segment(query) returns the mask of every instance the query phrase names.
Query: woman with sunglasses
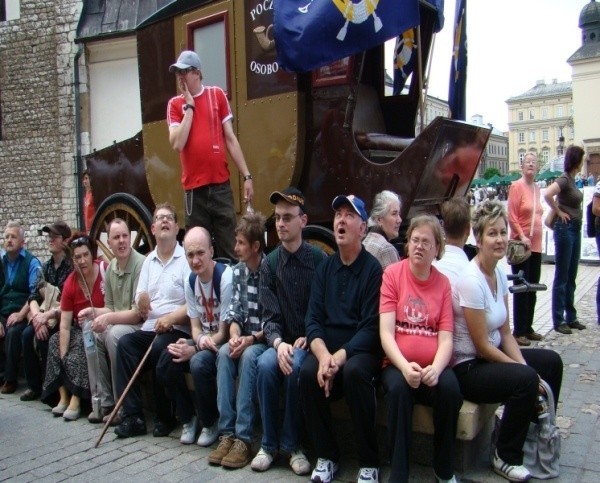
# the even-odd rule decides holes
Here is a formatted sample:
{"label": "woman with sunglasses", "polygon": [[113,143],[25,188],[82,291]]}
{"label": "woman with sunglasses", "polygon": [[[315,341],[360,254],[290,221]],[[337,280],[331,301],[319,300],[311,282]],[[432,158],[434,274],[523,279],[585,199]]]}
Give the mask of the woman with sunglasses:
{"label": "woman with sunglasses", "polygon": [[384,272],[380,297],[380,336],[385,355],[382,379],[388,411],[388,436],[391,465],[390,481],[407,482],[409,477],[409,451],[411,446],[412,416],[415,401],[433,407],[434,435],[433,467],[438,481],[455,482],[453,467],[454,449],[457,424],[462,398],[457,381],[452,369],[448,367],[452,354],[452,335],[454,324],[450,281],[432,265],[433,259],[439,259],[444,254],[444,242],[439,221],[434,216],[418,216],[412,220],[407,233],[408,258],[387,267]]}
{"label": "woman with sunglasses", "polygon": [[498,266],[498,262],[505,257],[508,241],[508,219],[501,202],[486,200],[477,206],[472,215],[472,227],[478,250],[477,256],[467,264],[454,288],[453,298],[463,310],[455,312],[454,351],[453,368],[458,380],[464,398],[475,403],[504,403],[504,409],[498,434],[497,446],[492,458],[492,470],[510,481],[528,481],[531,476],[528,469],[523,465],[523,449],[530,422],[536,420],[536,403],[540,393],[539,378],[544,379],[552,389],[555,403],[559,400],[563,367],[561,357],[554,351],[534,348],[521,351],[510,329],[508,303],[508,283],[506,275]]}
{"label": "woman with sunglasses", "polygon": [[65,282],[61,300],[61,315],[59,332],[51,337],[42,400],[52,405],[57,390],[61,398],[51,412],[56,416],[62,416],[66,421],[77,420],[81,411],[81,399],[90,399],[90,391],[87,365],[82,333],[82,326],[85,321],[79,317],[79,312],[88,307],[99,308],[104,306],[104,291],[102,271],[100,264],[105,262],[96,262],[96,243],[83,233],[75,233],[68,244],[74,261],[74,269]]}

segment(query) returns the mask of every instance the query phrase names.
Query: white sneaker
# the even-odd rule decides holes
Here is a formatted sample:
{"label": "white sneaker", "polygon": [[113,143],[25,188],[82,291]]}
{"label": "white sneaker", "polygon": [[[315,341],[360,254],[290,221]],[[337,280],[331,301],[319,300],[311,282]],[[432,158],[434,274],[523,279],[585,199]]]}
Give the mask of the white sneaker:
{"label": "white sneaker", "polygon": [[194,415],[191,420],[187,423],[183,424],[182,430],[180,438],[180,443],[185,444],[193,444],[195,440],[196,436],[196,431],[197,419]]}
{"label": "white sneaker", "polygon": [[440,478],[436,475],[435,476],[438,483],[457,483],[456,477],[453,475],[450,480],[449,478],[448,480]]}
{"label": "white sneaker", "polygon": [[218,430],[218,422],[216,422],[210,427],[203,427],[203,428],[197,442],[198,446],[206,447],[211,446],[217,439],[219,435]]}
{"label": "white sneaker", "polygon": [[322,458],[318,458],[316,466],[312,473],[311,477],[311,481],[315,483],[330,483],[333,479],[335,474],[338,470],[338,465],[334,462],[330,460]]}
{"label": "white sneaker", "polygon": [[310,464],[308,460],[302,450],[298,449],[298,450],[291,452],[289,464],[293,471],[297,475],[307,475],[310,471]]}
{"label": "white sneaker", "polygon": [[379,482],[378,475],[378,468],[367,467],[365,468],[361,468],[358,473],[357,482],[370,482],[377,483]]}
{"label": "white sneaker", "polygon": [[529,472],[524,466],[520,465],[519,466],[506,463],[499,457],[496,450],[493,456],[492,461],[492,468],[496,473],[510,481],[514,482],[518,482],[527,481],[531,478],[531,474]]}
{"label": "white sneaker", "polygon": [[251,463],[251,469],[257,471],[261,472],[265,471],[269,469],[274,459],[274,455],[268,452],[261,447],[258,453],[253,459]]}

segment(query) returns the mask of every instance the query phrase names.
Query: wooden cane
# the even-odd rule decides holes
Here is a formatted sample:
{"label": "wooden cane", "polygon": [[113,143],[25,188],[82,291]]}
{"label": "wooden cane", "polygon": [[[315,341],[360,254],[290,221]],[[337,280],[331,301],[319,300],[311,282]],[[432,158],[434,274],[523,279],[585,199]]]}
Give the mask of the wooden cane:
{"label": "wooden cane", "polygon": [[142,369],[150,353],[152,346],[158,335],[156,334],[150,345],[132,376],[129,382],[116,404],[107,421],[104,426],[102,431],[98,439],[95,444],[94,448],[98,447],[100,443],[123,403],[124,399],[127,395],[131,387],[135,381]]}

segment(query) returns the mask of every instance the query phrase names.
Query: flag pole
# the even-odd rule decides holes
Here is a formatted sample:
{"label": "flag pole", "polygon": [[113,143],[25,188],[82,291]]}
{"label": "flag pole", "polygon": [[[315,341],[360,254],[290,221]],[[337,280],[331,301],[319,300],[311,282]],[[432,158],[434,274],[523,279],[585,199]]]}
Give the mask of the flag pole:
{"label": "flag pole", "polygon": [[432,37],[431,47],[429,52],[427,64],[427,74],[425,78],[424,97],[427,98],[427,95],[429,84],[430,75],[431,71],[433,54],[434,50],[437,33],[434,32],[433,36]]}
{"label": "flag pole", "polygon": [[417,27],[417,55],[419,87],[419,94],[418,101],[419,99],[420,122],[420,132],[422,132],[424,128],[424,113],[423,90],[423,76],[422,55],[421,32],[421,28],[419,24]]}

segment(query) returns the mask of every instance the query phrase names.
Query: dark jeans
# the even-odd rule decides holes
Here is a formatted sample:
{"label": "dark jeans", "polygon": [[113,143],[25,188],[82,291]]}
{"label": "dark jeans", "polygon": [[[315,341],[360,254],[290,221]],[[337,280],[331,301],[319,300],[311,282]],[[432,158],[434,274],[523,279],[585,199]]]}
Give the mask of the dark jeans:
{"label": "dark jeans", "polygon": [[554,329],[565,323],[573,323],[577,318],[577,312],[574,306],[574,298],[576,286],[576,280],[581,249],[581,221],[569,221],[565,223],[558,219],[554,228],[555,256],[555,271],[552,292],[552,314]]}
{"label": "dark jeans", "polygon": [[387,410],[388,446],[389,444],[391,466],[390,481],[397,482],[407,482],[409,477],[409,453],[411,446],[413,408],[416,401],[433,408],[434,438],[433,466],[436,475],[443,480],[450,480],[454,473],[454,450],[459,413],[463,400],[457,380],[452,369],[447,368],[440,374],[438,384],[432,387],[421,384],[417,389],[411,388],[400,370],[391,365],[382,370],[382,383],[385,393]]}
{"label": "dark jeans", "polygon": [[[23,350],[23,356],[24,370],[26,381],[28,388],[41,395],[44,376],[46,367],[49,343],[49,340],[40,340],[35,337],[35,328],[30,324],[24,330],[21,337]],[[49,331],[49,337],[58,331],[59,323],[53,329]]]}
{"label": "dark jeans", "polygon": [[[166,396],[164,387],[157,378],[154,370],[162,353],[170,343],[174,343],[180,338],[188,338],[187,334],[178,330],[157,335],[153,332],[139,330],[125,335],[119,339],[117,350],[117,393],[120,397],[149,347],[152,346],[149,356],[142,370],[152,370],[154,389],[156,419],[160,421],[169,421],[173,419],[171,404]],[[123,402],[123,416],[139,416],[143,418],[143,406],[141,392],[138,379],[132,386]]]}
{"label": "dark jeans", "polygon": [[186,373],[191,373],[194,383],[196,402],[199,417],[203,427],[211,427],[217,422],[219,415],[217,404],[217,389],[216,378],[217,370],[216,366],[217,354],[209,350],[203,350],[196,353],[189,361],[181,362],[174,362],[168,351],[164,351],[157,367],[157,376],[163,383],[167,391],[168,396],[175,404],[177,417],[181,423],[188,423],[195,414],[194,402],[185,379]]}
{"label": "dark jeans", "polygon": [[379,467],[378,447],[376,435],[376,405],[375,380],[380,372],[381,358],[367,353],[361,353],[351,357],[335,376],[330,398],[326,398],[323,389],[319,387],[317,379],[318,361],[313,354],[308,354],[300,370],[299,380],[301,404],[304,412],[308,432],[318,457],[328,459],[335,462],[339,461],[340,454],[333,430],[329,401],[338,399],[344,396],[350,410],[360,467]]}
{"label": "dark jeans", "polygon": [[[597,321],[599,325],[600,323],[600,278],[599,276],[597,283],[596,303],[597,309]],[[596,241],[598,254],[600,255],[600,233],[596,235]]]}
{"label": "dark jeans", "polygon": [[21,337],[23,332],[27,326],[27,322],[26,320],[5,328],[5,339],[4,346],[6,357],[6,363],[4,371],[4,378],[6,382],[17,383],[18,379],[19,368],[22,346]]}
{"label": "dark jeans", "polygon": [[530,421],[535,420],[536,415],[535,408],[538,392],[538,375],[547,382],[552,389],[556,404],[559,399],[562,380],[563,364],[559,355],[554,351],[543,349],[523,349],[522,353],[527,365],[512,363],[489,362],[481,359],[475,359],[461,363],[454,367],[461,391],[465,399],[477,403],[504,403],[505,407],[498,436],[497,449],[500,458],[511,465],[521,465],[523,460],[523,447],[527,434]]}
{"label": "dark jeans", "polygon": [[[536,292],[526,292],[513,295],[513,316],[514,326],[513,333],[515,337],[524,336],[533,332],[533,324],[534,314],[537,297]],[[530,283],[540,283],[542,253],[532,252],[531,257],[521,264],[512,265],[512,273],[515,274],[523,270],[525,280]]]}
{"label": "dark jeans", "polygon": [[232,260],[237,260],[234,250],[236,219],[232,189],[229,181],[218,184],[213,184],[186,191],[185,196],[185,221],[186,231],[195,226],[201,226],[206,228],[214,238],[215,257],[226,257]]}

